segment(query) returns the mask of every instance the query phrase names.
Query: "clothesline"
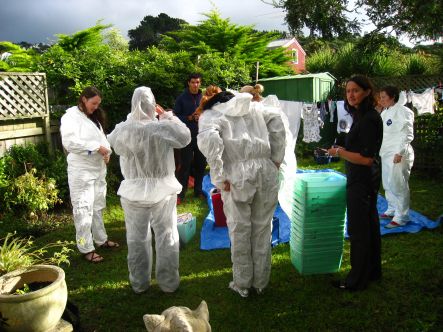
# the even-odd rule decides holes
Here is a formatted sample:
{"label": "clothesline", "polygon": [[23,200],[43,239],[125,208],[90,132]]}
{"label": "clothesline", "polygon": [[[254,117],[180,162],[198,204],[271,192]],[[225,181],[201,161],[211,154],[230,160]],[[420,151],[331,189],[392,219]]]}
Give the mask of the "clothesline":
{"label": "clothesline", "polygon": [[415,89],[409,89],[407,92],[421,93],[429,89],[434,89],[439,87],[440,86],[436,85],[435,86],[423,88]]}

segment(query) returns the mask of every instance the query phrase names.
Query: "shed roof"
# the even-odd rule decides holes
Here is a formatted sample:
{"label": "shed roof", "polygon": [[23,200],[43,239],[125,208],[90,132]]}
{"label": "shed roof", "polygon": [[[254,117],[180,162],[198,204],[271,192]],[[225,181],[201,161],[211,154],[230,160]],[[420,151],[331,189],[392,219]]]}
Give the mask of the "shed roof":
{"label": "shed roof", "polygon": [[328,72],[323,72],[323,73],[303,74],[294,75],[280,76],[269,78],[259,79],[259,81],[269,81],[278,80],[295,79],[312,78],[316,78],[331,79],[336,80],[336,79],[333,75]]}

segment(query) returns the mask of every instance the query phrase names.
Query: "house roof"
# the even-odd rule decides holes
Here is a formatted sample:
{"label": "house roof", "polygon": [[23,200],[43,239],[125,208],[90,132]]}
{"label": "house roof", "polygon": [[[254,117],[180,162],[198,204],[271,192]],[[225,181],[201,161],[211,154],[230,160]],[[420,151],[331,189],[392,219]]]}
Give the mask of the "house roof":
{"label": "house roof", "polygon": [[296,43],[297,47],[304,53],[302,54],[306,54],[303,48],[298,42],[296,38],[292,38],[288,39],[280,39],[272,41],[268,43],[267,48],[274,49],[272,48],[283,47],[287,47],[293,43]]}

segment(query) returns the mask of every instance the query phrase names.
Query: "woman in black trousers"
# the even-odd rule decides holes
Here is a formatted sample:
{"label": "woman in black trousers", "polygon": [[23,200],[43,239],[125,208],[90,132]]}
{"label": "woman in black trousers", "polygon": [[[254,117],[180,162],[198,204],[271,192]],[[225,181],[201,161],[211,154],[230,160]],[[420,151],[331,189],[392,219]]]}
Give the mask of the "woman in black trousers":
{"label": "woman in black trousers", "polygon": [[346,82],[346,106],[353,118],[353,124],[346,138],[345,147],[333,147],[328,149],[329,155],[338,156],[346,160],[347,190],[347,229],[350,240],[350,253],[351,269],[344,281],[334,281],[333,285],[339,289],[352,291],[365,289],[370,281],[381,279],[381,239],[378,212],[376,205],[381,176],[379,154],[383,136],[383,129],[381,117],[374,107],[374,89],[369,79],[363,76],[354,76]]}

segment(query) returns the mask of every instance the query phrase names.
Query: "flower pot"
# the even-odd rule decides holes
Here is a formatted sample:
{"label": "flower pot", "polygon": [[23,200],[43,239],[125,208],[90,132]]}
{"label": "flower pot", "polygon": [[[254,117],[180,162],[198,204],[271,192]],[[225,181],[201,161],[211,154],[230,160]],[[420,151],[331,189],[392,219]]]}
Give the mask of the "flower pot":
{"label": "flower pot", "polygon": [[[11,332],[21,331],[32,332],[44,332],[49,331],[57,325],[65,309],[67,298],[67,289],[64,272],[60,267],[49,265],[36,265],[24,270],[11,272],[0,277],[0,330]],[[25,284],[30,285],[34,283],[50,283],[40,289],[25,294],[19,295],[13,294],[16,289],[21,289]]]}

